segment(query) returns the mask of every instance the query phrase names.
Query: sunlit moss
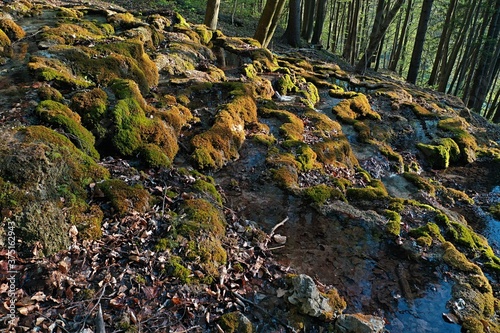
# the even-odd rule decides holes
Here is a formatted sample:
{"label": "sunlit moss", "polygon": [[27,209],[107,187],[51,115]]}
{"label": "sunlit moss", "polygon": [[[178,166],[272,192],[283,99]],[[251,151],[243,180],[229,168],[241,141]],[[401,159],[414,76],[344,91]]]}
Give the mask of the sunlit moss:
{"label": "sunlit moss", "polygon": [[336,199],[345,200],[345,197],[339,189],[331,187],[325,184],[321,184],[309,187],[302,190],[303,196],[312,202],[320,205],[325,203],[327,200],[331,199],[335,200]]}
{"label": "sunlit moss", "polygon": [[442,244],[444,251],[443,258],[446,263],[452,267],[456,269],[467,273],[482,274],[480,267],[473,263],[468,260],[465,255],[458,250],[456,248],[451,242],[446,242]]}
{"label": "sunlit moss", "polygon": [[0,20],[0,30],[4,32],[8,37],[11,41],[16,41],[21,39],[25,37],[26,33],[17,23],[10,19],[4,18]]}
{"label": "sunlit moss", "polygon": [[388,218],[388,220],[386,226],[386,231],[390,234],[395,236],[399,236],[401,231],[401,215],[398,213],[394,211],[390,210],[384,210],[383,214]]}
{"label": "sunlit moss", "polygon": [[348,188],[346,194],[348,200],[379,200],[387,197],[388,193],[385,187],[381,181],[377,179],[373,179],[368,186],[360,188]]}
{"label": "sunlit moss", "polygon": [[90,156],[96,159],[99,159],[99,155],[94,146],[95,144],[95,136],[80,124],[80,116],[64,105],[58,102],[49,100],[44,101],[40,102],[36,109],[37,115],[44,121],[53,126],[60,127],[67,133],[74,143],[77,146]]}
{"label": "sunlit moss", "polygon": [[150,195],[142,186],[138,185],[130,186],[123,181],[118,179],[111,179],[100,183],[97,186],[104,194],[107,199],[110,200],[112,206],[118,215],[123,216],[133,211],[144,212],[149,208]]}

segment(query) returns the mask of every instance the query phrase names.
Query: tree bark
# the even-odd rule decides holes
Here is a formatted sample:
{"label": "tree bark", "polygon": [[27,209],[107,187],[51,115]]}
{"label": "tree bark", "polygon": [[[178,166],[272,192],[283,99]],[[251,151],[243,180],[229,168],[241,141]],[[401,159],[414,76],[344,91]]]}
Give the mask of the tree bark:
{"label": "tree bark", "polygon": [[284,6],[285,0],[267,0],[266,4],[263,11],[258,23],[254,38],[261,43],[263,48],[267,48],[268,45],[274,33],[280,15]]}
{"label": "tree bark", "polygon": [[314,20],[316,4],[316,0],[304,0],[304,16],[303,18],[302,37],[309,43],[312,37],[314,25]]}
{"label": "tree bark", "polygon": [[386,11],[388,7],[384,0],[379,0],[376,13],[374,22],[368,45],[363,55],[355,67],[355,71],[359,73],[363,73],[368,67],[369,62],[372,57],[377,50],[377,48],[382,40],[384,36],[387,29],[395,16],[403,4],[405,0],[396,0],[393,6],[390,10]]}
{"label": "tree bark", "polygon": [[407,82],[415,84],[417,79],[419,69],[425,40],[425,37],[431,12],[433,3],[434,0],[424,0],[423,2],[416,35],[416,38],[413,50],[408,73],[407,78]]}
{"label": "tree bark", "polygon": [[485,42],[481,51],[479,63],[474,78],[469,101],[467,106],[479,113],[482,108],[488,92],[490,90],[494,72],[492,68],[498,69],[498,58],[500,25],[500,0],[496,0],[495,3],[494,12],[490,22]]}
{"label": "tree bark", "polygon": [[287,27],[284,36],[288,44],[294,47],[298,47],[300,44],[301,19],[301,0],[289,0],[289,13]]}
{"label": "tree bark", "polygon": [[208,0],[207,3],[206,11],[204,20],[204,24],[210,28],[212,30],[216,30],[217,28],[218,16],[220,4],[220,0]]}
{"label": "tree bark", "polygon": [[312,37],[311,42],[313,45],[317,45],[321,44],[321,37],[325,20],[326,16],[327,6],[327,0],[318,0],[316,15],[316,19],[314,27],[314,32]]}

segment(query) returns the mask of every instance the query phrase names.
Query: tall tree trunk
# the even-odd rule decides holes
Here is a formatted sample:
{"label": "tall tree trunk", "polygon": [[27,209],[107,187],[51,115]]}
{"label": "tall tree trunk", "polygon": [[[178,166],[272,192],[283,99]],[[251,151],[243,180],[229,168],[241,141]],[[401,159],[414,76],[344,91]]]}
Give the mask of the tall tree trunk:
{"label": "tall tree trunk", "polygon": [[356,48],[356,44],[358,31],[358,27],[357,22],[358,22],[359,12],[360,0],[353,0],[350,4],[348,9],[349,17],[349,23],[348,30],[344,44],[343,57],[345,59],[351,64],[354,64],[356,53],[355,54]]}
{"label": "tall tree trunk", "polygon": [[496,67],[498,52],[500,25],[500,0],[496,0],[493,15],[491,19],[486,39],[482,49],[480,58],[473,82],[470,98],[467,106],[479,113],[481,110],[493,78],[491,68]]}
{"label": "tall tree trunk", "polygon": [[289,14],[287,26],[284,36],[286,39],[287,43],[294,47],[298,47],[300,44],[301,19],[301,0],[289,0]]}
{"label": "tall tree trunk", "polygon": [[316,14],[316,19],[314,28],[314,32],[312,37],[311,42],[313,45],[317,45],[321,44],[321,41],[320,41],[326,16],[327,8],[327,0],[318,0]]}
{"label": "tall tree trunk", "polygon": [[262,47],[267,48],[276,28],[277,24],[285,3],[285,0],[267,0],[266,4],[263,11],[258,23],[254,38],[262,44]]}
{"label": "tall tree trunk", "polygon": [[220,4],[220,0],[208,0],[207,3],[206,11],[204,20],[204,24],[210,28],[212,30],[216,30],[217,28],[218,17]]}
{"label": "tall tree trunk", "polygon": [[471,27],[471,23],[475,9],[477,8],[477,0],[473,0],[472,4],[468,8],[463,22],[461,22],[457,41],[455,41],[449,56],[444,66],[440,72],[437,91],[441,92],[445,92],[448,85],[448,82],[453,69],[456,67],[457,58],[460,50],[463,46],[464,41],[468,31]]}
{"label": "tall tree trunk", "polygon": [[449,44],[450,38],[452,31],[452,20],[454,16],[457,6],[458,0],[451,0],[448,7],[446,17],[443,26],[442,32],[432,69],[428,82],[429,85],[433,85],[436,83],[441,67],[443,63],[447,57],[447,51]]}
{"label": "tall tree trunk", "polygon": [[330,13],[329,18],[329,23],[327,39],[327,44],[326,48],[328,51],[331,47],[332,43],[332,34],[334,18],[335,14],[335,10],[336,6],[335,7],[336,2],[335,1],[331,1]]}
{"label": "tall tree trunk", "polygon": [[387,29],[395,16],[403,4],[405,0],[395,0],[393,7],[387,11],[389,4],[386,4],[384,0],[379,0],[378,9],[375,18],[369,42],[367,47],[363,55],[357,64],[355,68],[356,72],[363,73],[368,66],[369,61],[376,51],[379,44],[382,40],[384,36]]}
{"label": "tall tree trunk", "polygon": [[412,0],[408,0],[407,7],[405,13],[404,21],[400,29],[400,33],[399,40],[395,46],[395,51],[391,54],[391,58],[388,69],[392,71],[396,71],[397,65],[401,57],[402,52],[405,47],[408,37],[407,39],[408,32],[410,15],[412,7]]}
{"label": "tall tree trunk", "polygon": [[304,0],[305,2],[304,13],[303,24],[302,33],[302,37],[308,42],[310,42],[313,33],[314,23],[315,12],[316,4],[316,0]]}
{"label": "tall tree trunk", "polygon": [[415,41],[407,77],[407,82],[415,84],[417,77],[422,55],[428,24],[434,0],[424,0],[423,2],[416,35],[416,39]]}

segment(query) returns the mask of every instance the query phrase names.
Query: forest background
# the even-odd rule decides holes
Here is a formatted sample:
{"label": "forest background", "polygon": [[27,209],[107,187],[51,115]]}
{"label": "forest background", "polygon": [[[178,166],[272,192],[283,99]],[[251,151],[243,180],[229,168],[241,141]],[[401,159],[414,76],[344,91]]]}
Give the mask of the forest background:
{"label": "forest background", "polygon": [[194,22],[201,21],[216,30],[223,23],[225,33],[231,33],[232,27],[240,34],[252,36],[261,42],[263,46],[272,49],[275,41],[295,47],[311,47],[322,48],[340,57],[352,66],[357,73],[374,70],[423,87],[460,97],[468,107],[495,123],[500,123],[500,0],[266,0],[161,0],[145,2],[145,6],[166,7],[178,10]]}

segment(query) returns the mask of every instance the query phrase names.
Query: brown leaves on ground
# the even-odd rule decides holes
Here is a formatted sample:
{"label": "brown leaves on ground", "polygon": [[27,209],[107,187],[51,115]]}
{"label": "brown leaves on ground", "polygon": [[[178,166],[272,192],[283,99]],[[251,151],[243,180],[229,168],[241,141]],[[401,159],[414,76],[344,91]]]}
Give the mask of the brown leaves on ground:
{"label": "brown leaves on ground", "polygon": [[[6,249],[0,253],[0,268],[2,275],[0,282],[0,297],[4,300],[0,308],[2,318],[9,313],[10,299],[9,269],[15,277],[15,319],[9,327],[8,321],[0,323],[8,332],[27,332],[34,329],[43,332],[96,332],[100,330],[98,311],[102,307],[102,319],[107,331],[146,332],[168,331],[172,332],[191,331],[205,331],[215,327],[214,321],[226,312],[245,309],[249,306],[234,294],[252,298],[258,293],[264,293],[270,282],[280,277],[285,269],[274,264],[267,250],[271,237],[262,232],[251,222],[240,219],[233,211],[226,209],[226,217],[228,224],[224,245],[228,255],[228,263],[220,268],[220,277],[210,285],[200,284],[181,284],[179,279],[168,274],[165,268],[168,260],[173,255],[180,256],[188,252],[181,246],[176,249],[156,250],[155,246],[169,228],[168,206],[176,204],[170,198],[143,215],[135,212],[121,218],[108,215],[102,223],[103,235],[99,240],[81,240],[74,228],[70,229],[74,241],[70,249],[48,258],[14,258],[15,266],[7,267],[9,256]],[[115,174],[120,173],[125,181],[142,181],[152,194],[165,193],[165,175],[153,174],[135,174],[124,160],[108,160],[104,163]],[[176,183],[177,191],[183,194],[182,183],[192,181],[171,171],[172,183]],[[191,275],[204,274],[193,269]],[[175,200],[184,200],[180,194]]]}

